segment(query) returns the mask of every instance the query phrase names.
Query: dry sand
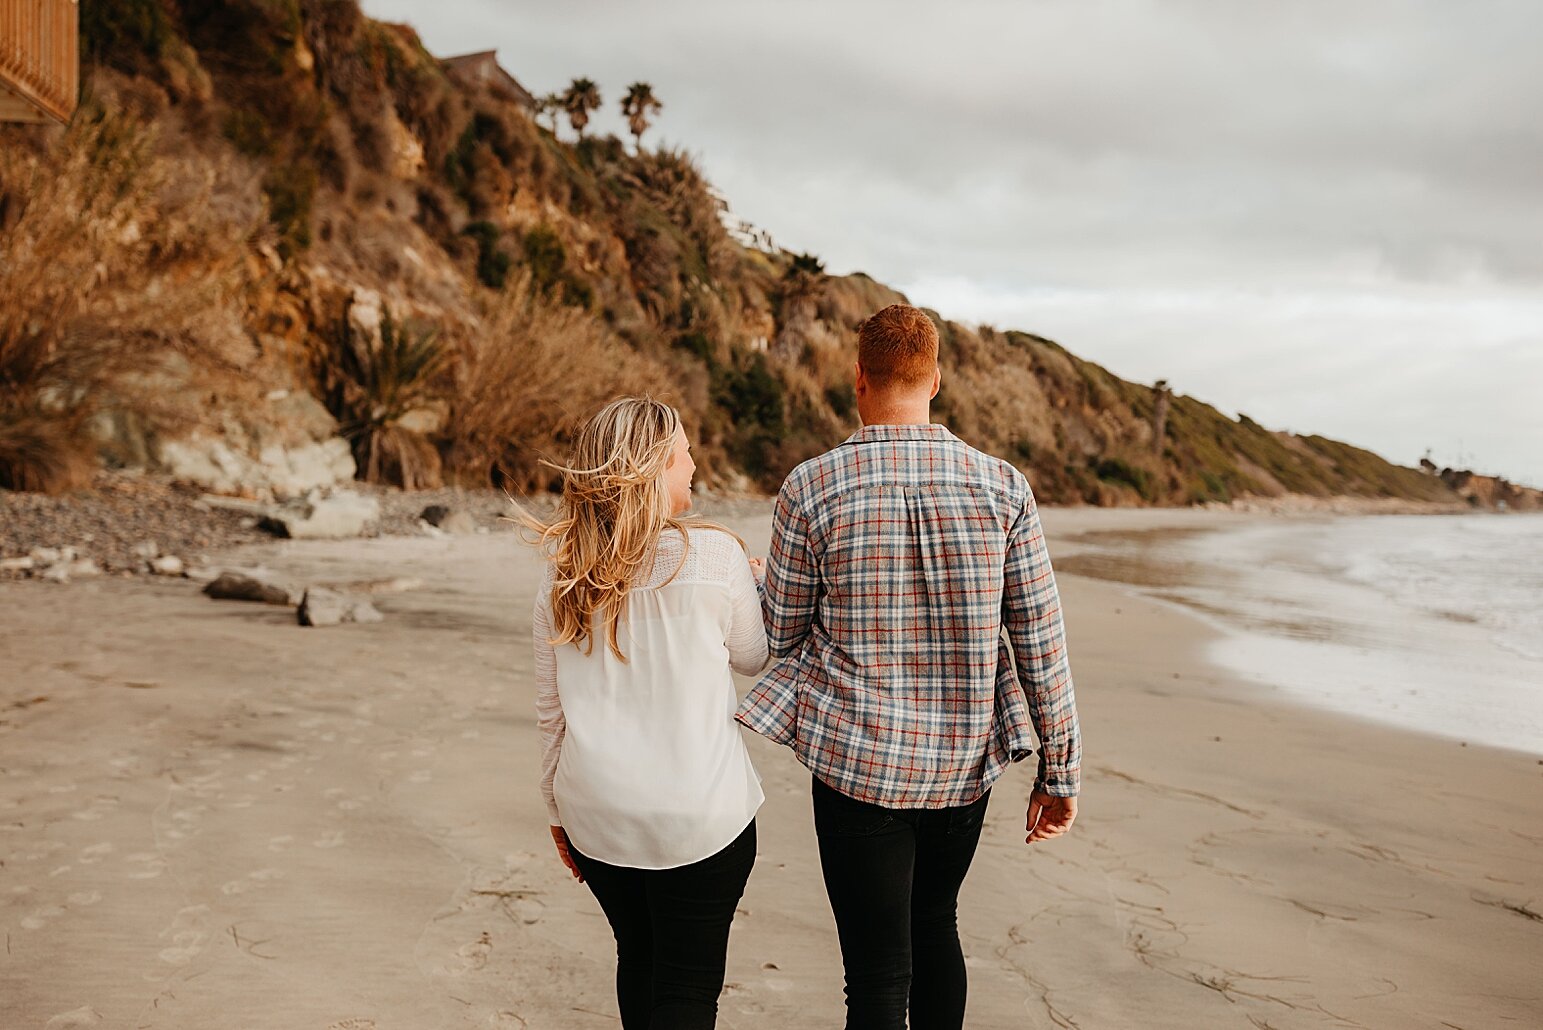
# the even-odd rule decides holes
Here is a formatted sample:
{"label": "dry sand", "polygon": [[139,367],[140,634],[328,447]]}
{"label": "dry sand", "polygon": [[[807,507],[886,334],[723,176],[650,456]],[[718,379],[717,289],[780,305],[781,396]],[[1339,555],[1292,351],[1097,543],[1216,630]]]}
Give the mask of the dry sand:
{"label": "dry sand", "polygon": [[[538,566],[509,535],[261,546],[255,552],[272,567],[323,581],[418,576],[424,589],[380,598],[384,624],[301,630],[291,610],[204,599],[190,582],[134,579],[73,584],[0,583],[0,1026],[317,1030],[615,1026],[611,939],[594,902],[552,856],[539,797],[527,618]],[[1021,843],[1029,769],[1014,769],[997,789],[961,911],[974,1027],[1540,1027],[1543,1019],[1543,767],[1535,756],[1465,747],[1283,703],[1204,664],[1205,623],[1113,584],[1063,577],[1086,742],[1084,812],[1070,837],[1030,849]],[[832,1027],[841,1025],[840,964],[811,834],[807,775],[788,752],[755,739],[751,749],[767,783],[759,861],[735,926],[720,1027]],[[1052,547],[1090,529],[1201,528],[1225,514],[1068,512],[1049,514]],[[765,518],[741,522],[755,549],[765,548]]]}

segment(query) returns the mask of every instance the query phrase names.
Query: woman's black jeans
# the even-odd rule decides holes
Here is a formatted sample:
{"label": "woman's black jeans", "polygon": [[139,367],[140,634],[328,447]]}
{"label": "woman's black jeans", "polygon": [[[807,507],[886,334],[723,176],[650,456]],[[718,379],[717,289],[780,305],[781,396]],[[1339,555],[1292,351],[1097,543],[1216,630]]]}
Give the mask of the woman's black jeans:
{"label": "woman's black jeans", "polygon": [[908,1009],[911,1030],[959,1030],[963,1025],[968,980],[957,930],[957,897],[977,847],[990,791],[968,806],[932,810],[893,809],[851,799],[814,778],[813,805],[824,879],[836,922],[845,967],[847,1030],[906,1030]]}
{"label": "woman's black jeans", "polygon": [[617,943],[617,992],[623,1030],[710,1030],[716,1023],[717,1001],[723,987],[730,925],[756,857],[756,828],[753,820],[737,839],[716,854],[690,865],[666,870],[646,870],[609,865],[570,849],[575,861],[609,921]]}

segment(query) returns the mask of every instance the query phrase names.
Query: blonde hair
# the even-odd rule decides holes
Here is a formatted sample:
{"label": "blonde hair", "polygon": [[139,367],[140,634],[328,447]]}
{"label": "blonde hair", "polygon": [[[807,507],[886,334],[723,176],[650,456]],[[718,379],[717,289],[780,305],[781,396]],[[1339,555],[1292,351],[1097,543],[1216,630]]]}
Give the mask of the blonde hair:
{"label": "blonde hair", "polygon": [[[573,643],[587,654],[592,653],[594,617],[602,616],[608,625],[608,647],[619,660],[626,661],[616,638],[628,595],[636,580],[651,573],[661,535],[670,528],[681,532],[689,551],[688,527],[724,528],[697,519],[674,516],[664,473],[670,465],[681,420],[676,409],[647,397],[623,397],[608,404],[578,428],[567,464],[543,461],[562,475],[562,498],[557,512],[550,521],[542,521],[516,506],[517,520],[533,533],[555,570],[550,602],[554,646]],[[666,582],[679,573],[679,565]]]}

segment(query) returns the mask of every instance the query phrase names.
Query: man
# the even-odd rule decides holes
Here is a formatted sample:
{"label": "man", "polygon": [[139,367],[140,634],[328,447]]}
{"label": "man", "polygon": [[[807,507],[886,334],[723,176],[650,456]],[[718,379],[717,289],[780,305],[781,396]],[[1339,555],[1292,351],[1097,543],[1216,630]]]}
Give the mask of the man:
{"label": "man", "polygon": [[822,868],[844,958],[849,1028],[913,1028],[961,1028],[967,979],[956,921],[958,892],[977,846],[991,784],[1009,763],[1033,753],[1030,723],[1040,742],[1039,774],[1028,804],[1026,843],[1065,834],[1076,814],[1081,747],[1059,603],[1031,489],[1018,469],[968,446],[929,417],[940,383],[937,330],[925,312],[894,304],[871,317],[860,329],[855,391],[863,428],[835,448],[792,471],[777,497],[763,605],[773,666],[740,706],[737,719],[773,740],[789,745],[813,774],[813,802]]}

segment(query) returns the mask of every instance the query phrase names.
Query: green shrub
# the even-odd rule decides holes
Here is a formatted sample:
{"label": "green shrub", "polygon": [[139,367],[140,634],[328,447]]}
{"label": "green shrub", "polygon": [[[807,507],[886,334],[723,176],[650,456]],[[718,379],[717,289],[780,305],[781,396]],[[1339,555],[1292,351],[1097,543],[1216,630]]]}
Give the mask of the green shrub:
{"label": "green shrub", "polygon": [[1097,462],[1093,472],[1100,481],[1122,484],[1131,487],[1144,499],[1153,500],[1153,478],[1150,472],[1136,467],[1118,458],[1105,458]]}
{"label": "green shrub", "polygon": [[699,331],[678,334],[673,342],[675,348],[688,352],[705,364],[711,366],[713,362],[711,342],[705,333]]}
{"label": "green shrub", "polygon": [[275,148],[272,130],[265,118],[254,110],[234,109],[226,113],[221,125],[222,133],[245,155],[259,158],[272,156]]}
{"label": "green shrub", "polygon": [[287,258],[310,247],[312,240],[311,216],[317,177],[314,169],[307,165],[289,164],[272,168],[264,180],[263,187],[269,202],[269,220],[279,231],[281,238],[280,247]]}
{"label": "green shrub", "polygon": [[504,288],[512,262],[509,255],[498,248],[500,231],[493,223],[486,221],[478,221],[467,224],[462,234],[472,237],[478,244],[477,277],[484,285],[496,289]]}
{"label": "green shrub", "polygon": [[560,280],[566,261],[566,254],[561,240],[549,226],[539,226],[525,233],[523,244],[525,262],[531,271],[532,279],[539,289],[549,290]]}

